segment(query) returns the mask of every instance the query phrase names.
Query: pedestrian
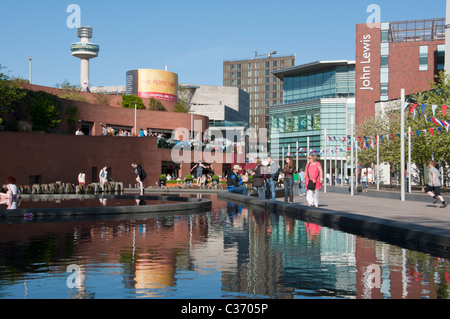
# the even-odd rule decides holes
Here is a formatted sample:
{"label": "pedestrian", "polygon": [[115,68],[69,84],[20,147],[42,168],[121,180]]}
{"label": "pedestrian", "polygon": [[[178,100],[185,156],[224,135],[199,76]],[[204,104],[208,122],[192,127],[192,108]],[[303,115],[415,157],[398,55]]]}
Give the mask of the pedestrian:
{"label": "pedestrian", "polygon": [[270,198],[275,201],[276,199],[276,182],[278,179],[279,174],[278,165],[274,162],[272,157],[268,155],[268,163],[266,167],[266,173],[265,171],[266,179],[266,199],[270,199]]}
{"label": "pedestrian", "polygon": [[107,166],[105,165],[101,170],[99,174],[99,182],[103,187],[108,181],[108,177]]}
{"label": "pedestrian", "polygon": [[284,201],[287,202],[293,203],[294,194],[293,193],[293,176],[295,169],[295,168],[292,157],[288,156],[290,157],[286,157],[285,161],[285,165],[282,171],[284,175],[284,182],[285,196]]}
{"label": "pedestrian", "polygon": [[362,178],[362,186],[363,192],[368,192],[368,181],[367,174],[368,173],[364,172]]}
{"label": "pedestrian", "polygon": [[195,169],[197,169],[196,172],[197,186],[200,186],[201,184],[201,179],[203,175],[203,170],[207,168],[207,166],[203,165],[201,161],[199,161],[199,163],[194,166],[191,170],[191,172]]}
{"label": "pedestrian", "polygon": [[249,173],[253,175],[252,184],[252,186],[256,188],[258,194],[258,198],[263,199],[264,199],[264,166],[262,165],[262,161],[258,158],[256,164],[257,162],[257,168],[256,166],[255,170],[256,171]]}
{"label": "pedestrian", "polygon": [[308,157],[309,162],[306,167],[305,170],[304,184],[306,185],[307,191],[307,200],[310,207],[314,206],[318,208],[319,202],[319,193],[323,186],[323,170],[321,164],[317,162],[317,158],[315,154],[313,154]]}
{"label": "pedestrian", "polygon": [[6,199],[15,201],[16,200],[21,197],[21,193],[19,188],[17,187],[15,178],[11,176],[6,177],[7,191],[6,193],[0,193],[0,199]]}
{"label": "pedestrian", "polygon": [[304,173],[303,169],[300,169],[299,178],[299,194],[300,196],[304,196],[306,195],[306,191],[304,182],[304,177],[305,173]]}
{"label": "pedestrian", "polygon": [[84,190],[85,186],[86,175],[85,174],[85,169],[82,169],[80,173],[78,175],[78,182],[80,190]]}
{"label": "pedestrian", "polygon": [[448,206],[440,192],[441,185],[440,176],[439,170],[436,167],[436,162],[432,160],[429,164],[428,182],[425,189],[425,192],[434,199],[433,204],[435,204],[440,200],[442,204],[441,204],[440,208],[444,208]]}
{"label": "pedestrian", "polygon": [[140,196],[143,196],[144,194],[144,180],[146,179],[147,175],[145,171],[142,167],[140,167],[142,166],[134,161],[131,164],[132,168],[135,169],[135,174],[137,175],[136,180],[139,184],[140,192]]}
{"label": "pedestrian", "polygon": [[235,165],[232,171],[228,174],[227,179],[227,187],[229,192],[234,193],[238,193],[246,196],[248,192],[247,188],[243,186],[243,181],[241,177],[239,177],[239,173],[242,169],[239,165]]}

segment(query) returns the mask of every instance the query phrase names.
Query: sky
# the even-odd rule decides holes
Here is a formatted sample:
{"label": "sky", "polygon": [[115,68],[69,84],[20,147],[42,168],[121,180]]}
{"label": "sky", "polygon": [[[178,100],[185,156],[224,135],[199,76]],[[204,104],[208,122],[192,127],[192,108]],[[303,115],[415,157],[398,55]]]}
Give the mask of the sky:
{"label": "sky", "polygon": [[18,1],[2,0],[0,8],[0,64],[14,76],[29,79],[29,64],[27,56],[32,56],[32,83],[52,87],[67,80],[72,84],[80,85],[80,59],[71,56],[70,44],[78,41],[75,28],[66,22],[75,11],[68,11],[69,4],[79,5],[81,25],[93,27],[92,42],[100,45],[99,57],[90,61],[90,86],[125,85],[126,71],[136,69],[165,69],[178,74],[179,83],[205,85],[223,85],[223,61],[228,60],[253,58],[256,52],[264,54],[276,51],[278,55],[296,55],[296,65],[322,60],[355,60],[356,24],[366,23],[374,12],[367,12],[368,5],[375,4],[380,8],[381,21],[399,21],[445,17],[446,0],[340,0],[280,0],[276,1],[260,0],[229,0],[225,1],[207,0],[174,0],[170,1],[136,0],[121,1],[91,0],[24,0]]}

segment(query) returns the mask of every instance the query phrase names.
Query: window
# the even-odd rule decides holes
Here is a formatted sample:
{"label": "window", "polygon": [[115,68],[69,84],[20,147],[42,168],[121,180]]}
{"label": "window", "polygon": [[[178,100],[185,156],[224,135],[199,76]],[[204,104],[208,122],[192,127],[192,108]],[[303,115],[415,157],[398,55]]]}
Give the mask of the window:
{"label": "window", "polygon": [[438,45],[437,50],[437,70],[444,70],[445,68],[445,45]]}
{"label": "window", "polygon": [[381,67],[384,68],[388,68],[389,64],[389,57],[387,56],[381,56]]}
{"label": "window", "polygon": [[419,71],[428,71],[428,46],[420,46],[419,49],[420,50],[419,55]]}

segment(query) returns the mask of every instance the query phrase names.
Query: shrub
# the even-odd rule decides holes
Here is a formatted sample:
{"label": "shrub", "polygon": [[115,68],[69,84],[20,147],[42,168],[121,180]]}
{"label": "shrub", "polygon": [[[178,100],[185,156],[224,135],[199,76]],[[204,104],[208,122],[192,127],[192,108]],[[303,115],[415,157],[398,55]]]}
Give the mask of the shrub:
{"label": "shrub", "polygon": [[142,99],[135,95],[123,95],[122,98],[122,107],[125,108],[134,109],[136,104],[137,109],[145,109],[145,106],[143,102],[142,103]]}

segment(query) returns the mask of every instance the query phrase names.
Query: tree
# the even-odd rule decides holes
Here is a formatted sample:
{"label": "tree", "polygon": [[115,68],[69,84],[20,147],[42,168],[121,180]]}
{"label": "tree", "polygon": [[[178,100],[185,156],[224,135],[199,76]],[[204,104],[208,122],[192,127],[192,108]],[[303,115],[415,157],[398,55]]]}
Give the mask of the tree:
{"label": "tree", "polygon": [[161,101],[154,98],[150,98],[149,106],[149,110],[156,111],[162,111],[166,112],[167,110],[164,106]]}
{"label": "tree", "polygon": [[34,130],[39,130],[46,131],[50,129],[55,128],[59,125],[61,121],[60,114],[61,103],[60,99],[56,96],[52,94],[41,91],[28,91],[27,97],[28,103],[28,107],[29,113]]}
{"label": "tree", "polygon": [[[450,76],[442,71],[435,77],[436,80],[430,82],[430,90],[425,92],[419,92],[411,96],[411,101],[417,104],[419,116],[409,115],[406,120],[406,125],[411,126],[413,132],[418,132],[419,134],[414,136],[412,140],[412,161],[419,167],[421,175],[422,185],[424,185],[424,167],[432,160],[438,162],[444,169],[444,176],[447,180],[447,167],[449,162],[450,150],[450,136],[446,129],[437,126],[430,121],[431,114],[429,112],[421,114],[422,110],[422,105],[427,105],[428,108],[433,105],[441,106],[450,104]],[[448,121],[450,120],[449,115],[441,113],[440,115],[436,114],[436,118]]]}
{"label": "tree", "polygon": [[176,105],[175,108],[175,112],[180,113],[188,113],[190,108],[189,109],[189,105],[187,105],[185,101],[180,100]]}
{"label": "tree", "polygon": [[[400,163],[400,145],[397,134],[400,130],[400,115],[399,111],[391,111],[387,112],[379,112],[374,116],[368,119],[362,124],[357,126],[355,132],[361,150],[358,154],[358,161],[363,165],[368,165],[377,162],[377,152],[376,147],[367,148],[365,138],[368,139],[367,143],[371,143],[374,147],[377,140],[377,135],[383,138],[379,138],[380,162],[391,164],[393,168]],[[359,142],[359,138],[361,138],[361,143]]]}
{"label": "tree", "polygon": [[13,113],[15,110],[19,102],[26,96],[26,92],[18,84],[19,80],[12,78],[6,73],[2,71],[6,68],[0,65],[0,113]]}
{"label": "tree", "polygon": [[142,99],[135,95],[123,95],[122,98],[122,106],[123,108],[127,108],[134,109],[136,105],[137,109],[145,109],[145,106],[142,100]]}

